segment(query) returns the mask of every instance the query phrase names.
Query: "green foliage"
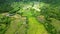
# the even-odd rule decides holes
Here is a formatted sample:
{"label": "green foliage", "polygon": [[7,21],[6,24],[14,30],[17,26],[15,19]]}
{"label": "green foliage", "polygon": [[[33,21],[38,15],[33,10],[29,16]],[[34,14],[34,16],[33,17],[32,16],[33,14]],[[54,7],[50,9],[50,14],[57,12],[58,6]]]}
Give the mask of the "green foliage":
{"label": "green foliage", "polygon": [[7,29],[10,24],[11,20],[10,18],[6,16],[0,15],[0,34],[4,34],[4,33]]}
{"label": "green foliage", "polygon": [[[32,33],[32,34],[42,34],[43,32],[45,32],[45,28],[48,31],[48,34],[50,33],[50,34],[57,34],[57,30],[55,26],[51,24],[52,23],[52,20],[50,18],[53,18],[60,21],[60,0],[2,0],[2,1],[0,1],[0,12],[1,14],[6,12],[6,13],[9,13],[9,14],[15,14],[12,16],[9,17],[10,16],[0,15],[0,34],[5,34],[6,30],[8,31],[7,33],[10,31],[11,31],[10,29],[12,29],[12,34],[18,29],[19,33],[20,34],[20,32],[22,32],[21,30],[22,30],[27,33],[26,34],[28,33],[29,34]],[[25,16],[28,19],[26,20],[27,21],[26,24],[28,24],[28,26],[26,27],[26,25],[24,24],[24,27],[21,28],[20,30],[17,25],[19,24],[19,26],[21,26],[20,22],[21,23],[20,20],[21,18],[20,19],[18,18],[19,16],[17,17],[17,16],[15,16],[16,17],[16,19],[18,19],[18,20],[16,20],[16,22],[14,21],[14,23],[11,23],[11,21],[13,21],[11,18],[11,17],[14,17],[14,15],[18,14],[22,16]],[[37,16],[41,16],[42,15],[44,16],[44,19],[46,19],[44,20],[44,23],[41,22],[41,21],[36,20]],[[37,1],[41,1],[41,2],[39,2],[39,7],[37,6],[38,4]],[[16,23],[17,21],[19,21],[19,23]],[[8,29],[9,26],[10,28]],[[40,20],[42,19],[40,18]],[[23,20],[21,20],[22,22]],[[12,24],[11,26],[10,24]],[[16,26],[16,28],[14,28]],[[35,4],[37,4],[35,5]],[[43,25],[45,25],[43,26]],[[35,28],[37,28],[35,29]],[[25,29],[27,29],[25,30]],[[38,32],[38,31],[40,31]],[[42,31],[42,33],[41,32]],[[21,2],[20,2],[21,1]],[[35,3],[36,2],[36,3]],[[40,11],[41,10],[41,11]],[[41,27],[40,26],[41,26]],[[26,28],[25,27],[26,27]],[[25,28],[25,29],[24,28]],[[8,30],[7,29],[8,29]],[[40,30],[41,29],[41,30]],[[36,31],[37,31],[37,32]],[[36,33],[35,33],[36,32]]]}

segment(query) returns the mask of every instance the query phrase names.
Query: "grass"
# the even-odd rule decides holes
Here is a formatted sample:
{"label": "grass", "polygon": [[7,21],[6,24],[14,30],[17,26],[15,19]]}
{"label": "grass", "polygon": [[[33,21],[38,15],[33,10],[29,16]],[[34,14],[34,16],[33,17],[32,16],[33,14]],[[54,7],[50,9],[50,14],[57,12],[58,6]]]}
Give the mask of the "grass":
{"label": "grass", "polygon": [[45,28],[44,29],[44,25],[38,22],[35,17],[30,17],[29,19],[28,17],[29,24],[29,28],[27,32],[27,34],[48,34]]}

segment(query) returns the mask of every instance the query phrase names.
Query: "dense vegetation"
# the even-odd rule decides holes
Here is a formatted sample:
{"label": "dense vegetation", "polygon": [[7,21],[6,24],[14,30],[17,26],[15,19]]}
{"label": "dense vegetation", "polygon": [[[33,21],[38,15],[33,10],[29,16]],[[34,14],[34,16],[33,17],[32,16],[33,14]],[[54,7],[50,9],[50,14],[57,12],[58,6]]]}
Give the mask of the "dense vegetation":
{"label": "dense vegetation", "polygon": [[0,0],[0,34],[60,34],[60,0]]}

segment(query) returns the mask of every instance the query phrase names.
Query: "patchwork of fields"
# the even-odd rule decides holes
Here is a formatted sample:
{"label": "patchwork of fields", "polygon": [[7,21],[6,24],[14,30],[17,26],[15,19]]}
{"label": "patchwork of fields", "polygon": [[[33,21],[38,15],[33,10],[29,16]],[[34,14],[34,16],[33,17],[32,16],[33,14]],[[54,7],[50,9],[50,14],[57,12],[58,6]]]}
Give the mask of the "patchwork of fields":
{"label": "patchwork of fields", "polygon": [[[10,0],[8,1],[8,0],[5,1],[3,0],[3,1],[0,1],[1,3],[0,3],[0,34],[60,34],[60,3],[59,3],[59,0],[57,0],[55,1],[55,0],[46,0],[46,1],[42,0],[41,1],[39,0],[39,1],[36,0],[36,1],[35,0],[33,1],[33,0],[29,0],[29,1],[25,0],[25,1],[20,1],[20,0]],[[56,3],[56,2],[58,2]],[[7,2],[6,1],[7,1]]]}

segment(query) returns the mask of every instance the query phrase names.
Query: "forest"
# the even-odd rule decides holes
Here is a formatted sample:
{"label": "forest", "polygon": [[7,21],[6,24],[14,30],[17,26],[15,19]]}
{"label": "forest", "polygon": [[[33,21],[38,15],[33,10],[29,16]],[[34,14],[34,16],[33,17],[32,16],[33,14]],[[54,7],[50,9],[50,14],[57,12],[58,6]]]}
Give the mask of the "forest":
{"label": "forest", "polygon": [[0,0],[0,34],[60,34],[60,0]]}

